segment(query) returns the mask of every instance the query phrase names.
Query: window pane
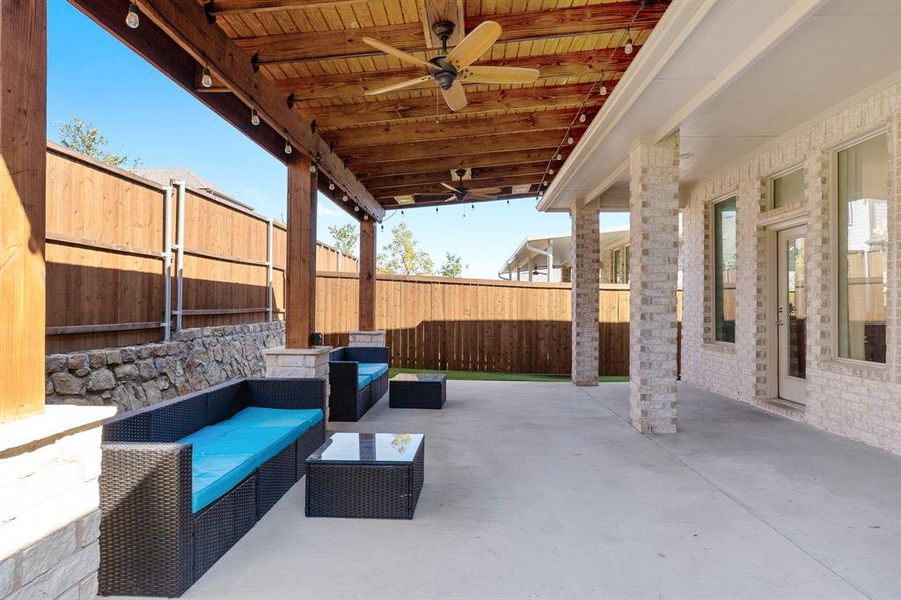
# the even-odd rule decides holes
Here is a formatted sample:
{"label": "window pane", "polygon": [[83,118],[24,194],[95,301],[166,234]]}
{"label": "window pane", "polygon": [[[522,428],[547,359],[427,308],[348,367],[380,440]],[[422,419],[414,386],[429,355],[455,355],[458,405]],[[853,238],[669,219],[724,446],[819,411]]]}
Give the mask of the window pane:
{"label": "window pane", "polygon": [[614,283],[622,283],[621,264],[620,250],[614,250],[613,256],[614,270]]}
{"label": "window pane", "polygon": [[736,235],[736,199],[732,198],[714,205],[715,272],[715,295],[714,304],[715,326],[715,340],[734,343],[735,337],[736,274],[737,260]]}
{"label": "window pane", "polygon": [[882,363],[886,361],[886,279],[887,273],[886,252],[887,232],[888,164],[887,137],[882,135],[840,152],[838,156],[838,351],[839,357]]}
{"label": "window pane", "polygon": [[803,198],[804,192],[804,169],[799,169],[773,180],[773,208],[778,208],[800,202]]}
{"label": "window pane", "polygon": [[624,265],[623,269],[624,273],[624,283],[628,284],[630,281],[630,246],[626,246],[625,251]]}

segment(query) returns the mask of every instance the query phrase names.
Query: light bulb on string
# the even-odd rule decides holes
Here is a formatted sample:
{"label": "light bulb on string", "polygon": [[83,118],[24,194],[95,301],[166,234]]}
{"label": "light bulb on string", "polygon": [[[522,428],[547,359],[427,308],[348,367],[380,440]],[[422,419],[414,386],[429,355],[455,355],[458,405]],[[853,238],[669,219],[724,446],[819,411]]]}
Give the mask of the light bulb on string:
{"label": "light bulb on string", "polygon": [[284,150],[285,154],[286,154],[290,155],[293,151],[292,145],[291,145],[289,141],[286,140]]}
{"label": "light bulb on string", "polygon": [[254,126],[258,126],[260,123],[260,118],[255,108],[251,108],[251,124]]}
{"label": "light bulb on string", "polygon": [[355,205],[354,210],[355,212],[359,212],[360,210],[360,209],[359,205]]}
{"label": "light bulb on string", "polygon": [[558,153],[556,156],[556,160],[561,161],[559,160],[563,160],[563,156],[562,153]]}
{"label": "light bulb on string", "polygon": [[584,123],[587,119],[586,115],[583,112],[579,117],[579,121],[580,123]]}
{"label": "light bulb on string", "polygon": [[630,55],[633,53],[634,49],[633,41],[630,35],[625,45],[624,50],[624,51],[626,55]]}
{"label": "light bulb on string", "polygon": [[335,186],[334,182],[330,181],[328,187],[330,191],[334,191],[335,190]]}
{"label": "light bulb on string", "polygon": [[208,67],[204,67],[202,71],[201,84],[204,88],[211,88],[213,83],[212,81],[211,72]]}
{"label": "light bulb on string", "polygon": [[345,194],[343,194],[342,199],[343,202],[347,202],[348,200],[348,196],[345,192]]}
{"label": "light bulb on string", "polygon": [[572,136],[568,136],[566,141],[568,145],[572,145],[574,143],[574,139]]}
{"label": "light bulb on string", "polygon": [[140,24],[139,10],[136,2],[132,1],[129,6],[125,22],[128,27],[132,29],[137,29]]}

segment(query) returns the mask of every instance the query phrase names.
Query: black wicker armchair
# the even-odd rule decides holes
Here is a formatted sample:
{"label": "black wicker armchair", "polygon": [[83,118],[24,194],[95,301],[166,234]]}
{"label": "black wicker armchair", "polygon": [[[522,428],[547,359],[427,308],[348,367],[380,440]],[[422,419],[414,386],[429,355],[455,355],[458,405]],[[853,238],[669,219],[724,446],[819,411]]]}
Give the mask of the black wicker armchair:
{"label": "black wicker armchair", "polygon": [[104,424],[100,484],[101,521],[99,587],[100,595],[180,596],[263,516],[291,486],[305,474],[305,459],[324,442],[325,379],[266,378],[237,380],[156,405],[114,417]]}
{"label": "black wicker armchair", "polygon": [[387,347],[340,347],[331,351],[329,359],[330,405],[329,421],[358,421],[371,407],[377,403],[388,390],[389,351]]}

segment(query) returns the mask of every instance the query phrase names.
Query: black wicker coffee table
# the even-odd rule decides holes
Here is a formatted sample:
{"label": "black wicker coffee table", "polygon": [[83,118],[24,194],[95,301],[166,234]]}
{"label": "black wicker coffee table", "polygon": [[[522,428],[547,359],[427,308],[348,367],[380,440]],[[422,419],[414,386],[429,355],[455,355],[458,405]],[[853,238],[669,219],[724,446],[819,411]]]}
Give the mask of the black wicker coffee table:
{"label": "black wicker coffee table", "polygon": [[377,518],[412,519],[424,480],[424,452],[425,440],[423,434],[389,433],[360,433],[338,432],[306,459],[306,516],[314,517]]}
{"label": "black wicker coffee table", "polygon": [[446,376],[442,374],[398,374],[389,381],[389,407],[394,408],[409,408],[442,409],[446,399]]}

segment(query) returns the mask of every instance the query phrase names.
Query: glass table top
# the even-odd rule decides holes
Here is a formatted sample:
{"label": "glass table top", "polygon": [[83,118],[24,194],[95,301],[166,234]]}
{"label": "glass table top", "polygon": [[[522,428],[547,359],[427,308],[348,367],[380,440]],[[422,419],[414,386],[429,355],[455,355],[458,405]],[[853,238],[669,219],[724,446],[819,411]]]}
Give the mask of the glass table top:
{"label": "glass table top", "polygon": [[356,462],[379,463],[407,463],[412,462],[424,438],[424,434],[390,433],[363,433],[337,432],[307,458],[307,462]]}

